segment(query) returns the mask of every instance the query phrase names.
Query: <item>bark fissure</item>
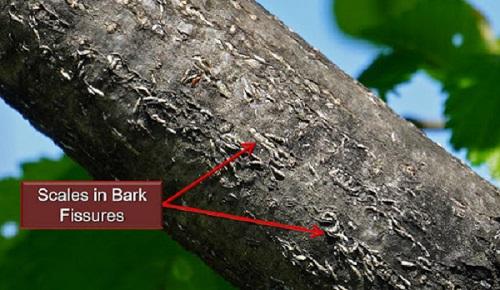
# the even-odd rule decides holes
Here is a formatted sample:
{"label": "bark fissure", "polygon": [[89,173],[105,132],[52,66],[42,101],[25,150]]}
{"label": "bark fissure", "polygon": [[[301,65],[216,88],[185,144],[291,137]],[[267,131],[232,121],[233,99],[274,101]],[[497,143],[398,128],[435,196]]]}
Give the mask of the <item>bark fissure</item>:
{"label": "bark fissure", "polygon": [[254,156],[243,158],[184,197],[180,202],[199,207],[307,226],[318,222],[328,234],[312,241],[303,235],[165,210],[166,230],[184,246],[199,254],[206,262],[240,288],[251,289],[499,289],[500,192],[428,139],[415,127],[397,116],[377,98],[342,72],[253,1],[178,0],[144,1],[125,0],[105,1],[0,1],[0,95],[97,178],[138,179],[161,179],[165,181],[165,194],[172,194],[207,169],[239,150],[239,142],[254,141],[258,143]]}

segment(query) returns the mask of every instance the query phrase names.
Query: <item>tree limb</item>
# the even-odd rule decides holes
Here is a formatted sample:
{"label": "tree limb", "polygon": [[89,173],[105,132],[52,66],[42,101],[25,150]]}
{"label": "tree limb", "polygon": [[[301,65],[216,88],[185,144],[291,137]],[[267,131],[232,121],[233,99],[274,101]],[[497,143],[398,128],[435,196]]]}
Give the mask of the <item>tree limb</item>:
{"label": "tree limb", "polygon": [[440,120],[430,120],[422,119],[411,117],[405,117],[406,120],[414,124],[417,128],[425,130],[441,130],[445,129],[445,122],[444,122]]}
{"label": "tree limb", "polygon": [[395,114],[380,100],[350,78],[252,1],[180,0],[164,1],[112,1],[0,0],[0,94],[39,129],[50,137],[97,178],[138,179],[161,179],[165,181],[165,193],[171,194],[238,149],[241,141],[255,141],[259,144],[252,157],[244,159],[185,196],[181,202],[193,206],[264,219],[303,225],[319,223],[328,235],[312,240],[305,235],[165,210],[165,228],[179,242],[196,253],[221,274],[243,289],[499,289],[500,192]]}

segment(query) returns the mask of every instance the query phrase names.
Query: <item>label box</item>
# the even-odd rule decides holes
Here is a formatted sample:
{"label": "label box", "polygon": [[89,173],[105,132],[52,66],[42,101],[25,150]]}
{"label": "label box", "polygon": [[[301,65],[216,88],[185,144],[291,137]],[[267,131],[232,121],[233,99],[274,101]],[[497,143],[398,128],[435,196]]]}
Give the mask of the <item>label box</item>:
{"label": "label box", "polygon": [[162,229],[163,224],[162,209],[162,181],[23,181],[21,187],[21,229]]}

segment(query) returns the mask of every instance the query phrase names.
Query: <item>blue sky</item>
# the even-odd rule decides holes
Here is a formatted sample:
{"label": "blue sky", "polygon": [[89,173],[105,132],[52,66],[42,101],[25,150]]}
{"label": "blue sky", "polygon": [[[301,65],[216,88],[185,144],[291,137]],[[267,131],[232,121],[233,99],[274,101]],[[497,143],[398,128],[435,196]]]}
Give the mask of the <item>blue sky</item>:
{"label": "blue sky", "polygon": [[[365,43],[347,38],[337,28],[333,19],[330,0],[258,0],[262,5],[300,35],[313,46],[317,48],[338,66],[352,76],[356,77],[371,62],[378,52],[377,48]],[[0,100],[0,135],[3,139],[0,143],[0,176],[19,176],[19,163],[23,161],[35,160],[42,156],[52,158],[59,156],[63,153],[53,142],[36,131],[21,116]],[[389,96],[389,105],[398,113],[407,116],[417,116],[424,119],[443,119],[443,102],[445,98],[441,91],[440,85],[423,74],[419,72],[410,83],[399,87],[397,91],[399,96],[393,94]],[[474,0],[470,2],[486,15],[493,27],[496,35],[500,37],[500,0]],[[448,143],[450,132],[434,132],[427,135],[432,139],[460,158],[464,160],[465,152],[453,152]],[[478,173],[491,181],[487,170],[484,166],[479,168],[474,168]]]}

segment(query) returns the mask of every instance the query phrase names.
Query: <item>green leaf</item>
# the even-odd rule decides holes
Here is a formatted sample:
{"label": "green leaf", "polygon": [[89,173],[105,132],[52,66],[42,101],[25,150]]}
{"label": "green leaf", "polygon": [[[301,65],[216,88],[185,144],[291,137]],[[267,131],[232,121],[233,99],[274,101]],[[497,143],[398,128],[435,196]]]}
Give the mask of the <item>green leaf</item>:
{"label": "green leaf", "polygon": [[462,60],[456,63],[447,76],[445,89],[450,93],[446,103],[445,113],[448,118],[447,127],[452,129],[451,144],[457,149],[464,148],[468,150],[467,157],[474,165],[487,164],[493,177],[500,178],[500,116],[499,112],[500,106],[500,56],[484,54]]}
{"label": "green leaf", "polygon": [[[422,57],[429,66],[442,66],[455,59],[464,53],[476,53],[486,51],[487,44],[484,40],[489,37],[483,28],[486,22],[482,16],[471,6],[463,0],[407,0],[403,1],[397,0],[335,0],[334,5],[334,11],[338,25],[344,32],[352,36],[366,40],[392,48],[396,51],[410,51]],[[461,39],[459,46],[456,42],[457,38]]]}
{"label": "green leaf", "polygon": [[160,231],[31,231],[9,251],[0,267],[0,276],[4,277],[0,282],[0,288],[7,289],[156,289],[232,289],[229,285],[215,274],[197,258],[184,250],[164,233]]}
{"label": "green leaf", "polygon": [[[230,285],[204,264],[200,259],[183,249],[163,232],[159,231],[23,231],[14,237],[8,238],[0,236],[0,289],[47,289],[139,289],[143,290],[172,289],[234,289]],[[68,158],[64,157],[59,160],[44,159],[37,162],[22,165],[24,180],[74,180],[89,179],[89,175],[80,167]],[[21,180],[11,178],[0,181],[0,226],[7,221],[19,222],[19,185]]]}
{"label": "green leaf", "polygon": [[412,76],[418,69],[421,62],[418,56],[408,52],[395,51],[388,54],[383,53],[378,56],[367,69],[365,69],[359,77],[359,81],[368,87],[376,89],[382,99],[386,100],[386,94],[390,91],[394,90],[397,85],[404,83],[410,80]]}
{"label": "green leaf", "polygon": [[385,1],[381,0],[335,0],[333,8],[337,23],[342,31],[352,36],[364,38],[370,38],[371,36],[368,32],[384,27],[386,24],[405,12],[410,11],[416,6],[418,0],[408,0],[404,1],[394,0]]}
{"label": "green leaf", "polygon": [[487,164],[492,176],[497,179],[500,179],[500,147],[496,147],[496,148],[488,150],[475,150],[473,149],[468,152],[468,159],[475,165],[479,165],[485,163]]}
{"label": "green leaf", "polygon": [[67,156],[63,156],[60,160],[52,160],[44,158],[36,162],[26,163],[22,164],[23,180],[90,180],[91,178],[89,174],[81,167]]}
{"label": "green leaf", "polygon": [[451,143],[456,149],[465,148],[476,151],[482,150],[489,151],[500,146],[500,116],[499,112],[500,106],[500,56],[496,55],[479,55],[472,58],[468,58],[456,63],[451,69],[445,82],[445,90],[449,92],[449,96],[446,102],[446,106],[445,113],[448,118],[447,123],[447,127],[452,129],[452,133]]}
{"label": "green leaf", "polygon": [[360,75],[360,81],[370,87],[377,89],[382,97],[398,85],[409,80],[415,69],[422,69],[441,83],[449,95],[445,105],[445,114],[447,118],[447,127],[452,129],[451,142],[455,149],[468,149],[468,159],[477,164],[487,162],[494,176],[499,176],[500,161],[498,155],[500,144],[500,113],[500,99],[499,64],[500,42],[494,38],[489,25],[482,14],[464,0],[334,0],[334,11],[338,26],[348,35],[383,46],[386,50],[390,49],[391,53],[381,55]]}
{"label": "green leaf", "polygon": [[[19,208],[20,200],[18,192],[19,192],[19,184],[18,180],[12,178],[8,178],[0,181],[0,227],[3,231],[3,227],[9,224],[15,225],[19,225]],[[14,245],[20,237],[19,238],[20,234],[16,236],[7,238],[0,234],[0,264],[3,259],[4,253]]]}
{"label": "green leaf", "polygon": [[19,222],[19,205],[20,201],[19,194],[19,183],[17,179],[11,178],[7,178],[0,181],[0,208],[1,206],[0,215],[0,225],[8,221],[12,221]]}

